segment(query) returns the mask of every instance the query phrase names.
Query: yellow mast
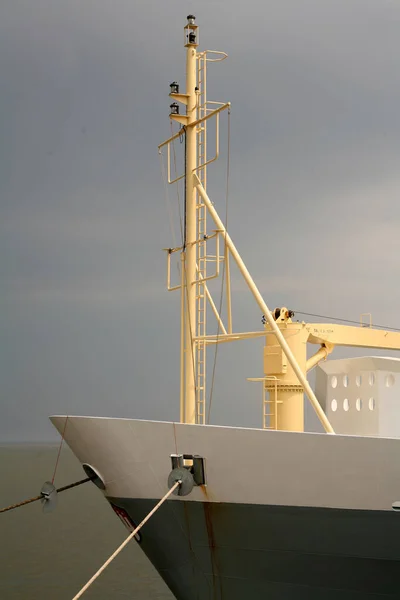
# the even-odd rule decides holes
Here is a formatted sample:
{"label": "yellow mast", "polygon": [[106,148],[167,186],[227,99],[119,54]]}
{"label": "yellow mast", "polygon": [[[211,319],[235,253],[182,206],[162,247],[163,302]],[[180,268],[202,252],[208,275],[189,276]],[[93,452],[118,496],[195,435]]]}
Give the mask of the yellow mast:
{"label": "yellow mast", "polygon": [[183,264],[185,272],[185,288],[180,291],[185,294],[186,309],[185,314],[185,354],[184,423],[195,423],[195,404],[196,400],[195,381],[195,348],[196,326],[196,287],[195,282],[197,278],[196,272],[197,256],[196,240],[197,234],[196,219],[196,190],[193,184],[193,174],[197,164],[197,133],[196,128],[190,125],[196,120],[196,106],[197,102],[196,87],[197,59],[197,27],[194,23],[194,17],[189,14],[186,29],[186,91],[187,99],[186,114],[187,118],[186,131],[185,206],[185,243],[184,247],[185,257]]}
{"label": "yellow mast", "polygon": [[[307,380],[307,372],[330,354],[336,345],[393,349],[400,350],[400,333],[369,328],[292,322],[293,313],[284,307],[270,311],[239,254],[205,189],[205,175],[199,176],[199,172],[219,157],[219,117],[222,112],[230,107],[230,103],[207,102],[204,94],[198,88],[197,74],[205,87],[205,62],[223,60],[227,56],[224,52],[208,51],[197,53],[198,29],[193,15],[189,15],[184,29],[186,53],[186,93],[180,93],[177,82],[171,84],[171,97],[186,106],[186,114],[181,116],[177,102],[172,102],[170,117],[182,126],[179,132],[158,146],[160,152],[166,146],[168,161],[168,183],[174,183],[185,178],[185,239],[182,248],[167,249],[167,286],[169,291],[181,290],[181,360],[180,413],[182,422],[193,423],[204,422],[205,406],[205,381],[200,395],[195,383],[202,387],[205,371],[201,371],[207,345],[265,336],[264,361],[264,377],[249,379],[263,383],[263,427],[271,429],[304,431],[304,391],[308,397],[326,432],[335,433]],[[233,258],[265,319],[265,330],[256,332],[233,332],[231,309],[229,255]],[[207,286],[207,281],[219,275],[219,264],[225,260],[227,328],[224,324]],[[171,145],[181,136],[185,136],[185,172],[181,175],[171,179]],[[205,149],[206,136],[199,137],[209,119],[215,120],[215,156],[209,160]],[[205,299],[207,299],[218,324],[220,335],[208,335],[205,330]],[[171,286],[171,253],[181,251],[181,280],[179,285]],[[216,227],[212,236],[205,233],[205,211],[210,215]],[[212,258],[206,253],[206,241],[215,237],[216,253]],[[320,344],[319,350],[307,361],[307,343]],[[216,264],[216,274],[207,276],[205,266],[209,259]],[[199,75],[198,61],[200,57],[204,62],[203,76]],[[224,246],[223,252],[219,253],[220,238]],[[200,95],[205,106],[198,106]],[[204,226],[198,225],[201,218]],[[202,244],[202,252],[197,251]]]}
{"label": "yellow mast", "polygon": [[[197,228],[196,191],[193,181],[193,175],[197,167],[197,130],[195,125],[197,116],[197,44],[198,28],[193,15],[189,15],[184,30],[186,53],[186,93],[179,93],[179,87],[176,82],[172,83],[170,96],[186,106],[186,115],[179,115],[179,105],[175,102],[171,104],[170,118],[183,125],[178,135],[185,137],[185,173],[173,181],[185,178],[184,225],[184,242],[182,248],[176,249],[182,251],[181,262],[181,284],[173,288],[168,285],[169,291],[180,288],[181,296],[181,345],[180,376],[180,422],[191,423],[196,423],[196,366],[195,362],[196,350],[196,291],[197,269]],[[177,136],[175,136],[159,147],[168,144],[168,157],[170,150],[170,144]],[[168,282],[170,275],[170,263],[168,263]],[[167,171],[170,173],[170,164]],[[168,182],[173,183],[169,177]]]}

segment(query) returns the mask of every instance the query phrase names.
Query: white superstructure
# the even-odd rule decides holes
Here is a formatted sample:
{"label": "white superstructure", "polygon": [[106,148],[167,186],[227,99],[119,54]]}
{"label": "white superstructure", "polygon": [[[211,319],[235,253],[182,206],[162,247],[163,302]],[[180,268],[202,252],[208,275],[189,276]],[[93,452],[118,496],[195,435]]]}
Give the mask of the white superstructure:
{"label": "white superstructure", "polygon": [[336,432],[343,434],[388,437],[400,437],[400,358],[378,357],[371,357],[332,360],[324,362],[317,367],[316,378],[316,394]]}

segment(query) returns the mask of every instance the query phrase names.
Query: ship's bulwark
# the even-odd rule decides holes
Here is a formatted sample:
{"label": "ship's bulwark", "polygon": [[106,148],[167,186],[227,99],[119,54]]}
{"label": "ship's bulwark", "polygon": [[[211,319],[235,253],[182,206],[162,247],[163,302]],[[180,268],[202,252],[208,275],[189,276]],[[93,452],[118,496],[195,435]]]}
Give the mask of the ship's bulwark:
{"label": "ship's bulwark", "polygon": [[[168,501],[143,528],[140,545],[178,600],[381,600],[400,597],[400,517],[392,512],[217,503],[210,502]],[[135,524],[139,523],[159,500],[108,498],[112,504],[125,510]]]}

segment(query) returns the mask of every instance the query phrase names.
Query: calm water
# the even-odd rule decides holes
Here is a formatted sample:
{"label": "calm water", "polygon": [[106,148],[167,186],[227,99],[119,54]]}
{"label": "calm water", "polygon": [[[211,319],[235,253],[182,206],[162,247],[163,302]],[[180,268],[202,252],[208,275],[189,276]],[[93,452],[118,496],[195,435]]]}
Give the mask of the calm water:
{"label": "calm water", "polygon": [[[126,537],[128,533],[95,486],[89,483],[74,489],[59,494],[57,510],[49,514],[42,514],[40,501],[0,515],[0,600],[17,599],[70,600]],[[139,547],[132,541],[111,564],[85,594],[84,598],[102,600],[116,599],[159,600],[173,600],[173,596]],[[52,478],[58,446],[0,446],[0,508],[39,494],[42,484]],[[67,447],[63,447],[55,481],[57,487],[81,479],[85,476],[79,464]]]}

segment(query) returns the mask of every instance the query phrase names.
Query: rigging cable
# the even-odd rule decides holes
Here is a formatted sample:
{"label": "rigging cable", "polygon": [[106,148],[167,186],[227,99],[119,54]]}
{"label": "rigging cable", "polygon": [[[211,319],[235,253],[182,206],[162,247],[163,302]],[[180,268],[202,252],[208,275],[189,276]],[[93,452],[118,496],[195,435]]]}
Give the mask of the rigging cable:
{"label": "rigging cable", "polygon": [[[177,181],[177,194],[179,217],[182,246],[182,252],[185,252],[186,246],[186,127],[181,127],[179,139],[182,145],[183,141],[185,145],[184,156],[184,224],[182,221],[182,217],[180,201],[179,184]],[[193,350],[193,340],[190,311],[188,311],[189,326],[191,342],[191,349],[193,374],[195,385],[196,387],[196,379],[195,358]],[[186,304],[189,305],[188,298],[188,291],[186,279],[186,266],[185,261],[182,261],[184,272],[186,295]],[[176,152],[175,149],[174,141],[172,141],[173,157],[174,164],[175,178],[177,177]],[[171,119],[171,136],[173,136],[173,124]],[[178,272],[180,275],[180,264],[177,265]]]}
{"label": "rigging cable", "polygon": [[161,172],[164,186],[165,194],[165,198],[166,204],[169,220],[170,228],[174,247],[176,247],[176,237],[174,228],[173,223],[173,211],[169,197],[167,179],[163,159],[161,151],[159,151]]}
{"label": "rigging cable", "polygon": [[55,483],[54,482],[57,470],[61,452],[62,447],[64,440],[66,428],[68,420],[68,416],[67,414],[65,421],[63,430],[59,447],[53,475],[51,482],[53,484]]}
{"label": "rigging cable", "polygon": [[[231,110],[229,107],[228,112],[227,135],[227,155],[226,178],[225,214],[224,250],[225,258],[223,263],[221,287],[219,310],[219,314],[221,319],[224,290],[225,275],[229,249],[226,248],[226,237],[228,226],[228,216],[229,194],[230,164],[230,139],[231,135],[230,130],[230,118]],[[211,412],[215,378],[217,360],[219,344],[220,328],[220,322],[218,319],[217,326],[217,330],[213,366],[208,409],[207,424],[209,424]]]}
{"label": "rigging cable", "polygon": [[324,319],[335,320],[333,321],[344,322],[354,324],[363,327],[371,328],[369,327],[391,331],[399,332],[400,328],[388,327],[383,325],[373,324],[371,326],[368,324],[363,324],[358,321],[341,318],[330,316],[322,315],[300,311],[294,310],[294,313],[297,314],[307,316]]}
{"label": "rigging cable", "polygon": [[[196,378],[195,355],[193,345],[193,339],[191,321],[191,317],[189,308],[189,298],[187,282],[186,261],[184,260],[182,261],[184,272],[184,286],[186,290],[186,301],[187,311],[189,324],[190,342],[191,340],[190,351],[192,362],[193,376],[194,380],[195,396],[197,393]],[[195,408],[195,414],[196,412],[196,406]]]}
{"label": "rigging cable", "polygon": [[[177,181],[176,183],[177,197],[179,217],[181,240],[182,245],[184,245],[185,234],[184,234],[182,217],[181,210],[181,205],[179,189],[179,182]],[[173,157],[174,165],[175,179],[177,176],[177,170],[176,153],[174,141],[172,141]],[[171,137],[174,135],[173,130],[173,123],[171,119],[170,123],[171,127]],[[179,138],[181,144],[183,141],[182,137],[183,133]],[[185,158],[186,156],[186,142],[185,144]],[[186,172],[186,162],[185,164],[185,174]],[[186,133],[186,131],[183,132]],[[186,140],[186,134],[185,137]]]}
{"label": "rigging cable", "polygon": [[[176,520],[177,528],[180,529],[182,535],[187,540],[192,558],[202,576],[203,576],[210,592],[210,598],[211,596],[211,585],[209,580],[206,576],[193,549],[190,533],[189,523],[185,509],[185,516],[187,532],[182,523],[181,520],[180,510],[176,511],[174,507],[179,506],[179,503],[175,502],[166,503],[166,506],[171,514],[172,518]],[[149,465],[150,469],[159,488],[163,491],[163,486],[158,475],[156,473],[150,463]],[[177,438],[176,423],[173,421],[174,442],[176,455],[178,455],[178,443]],[[187,506],[185,502],[183,506]]]}
{"label": "rigging cable", "polygon": [[[183,250],[185,250],[187,241],[186,237],[187,233],[187,192],[186,183],[187,161],[187,140],[186,129],[187,128],[183,127],[184,133],[184,171],[185,175],[184,180],[184,214],[183,237]],[[182,143],[182,139],[180,136],[180,142]]]}

